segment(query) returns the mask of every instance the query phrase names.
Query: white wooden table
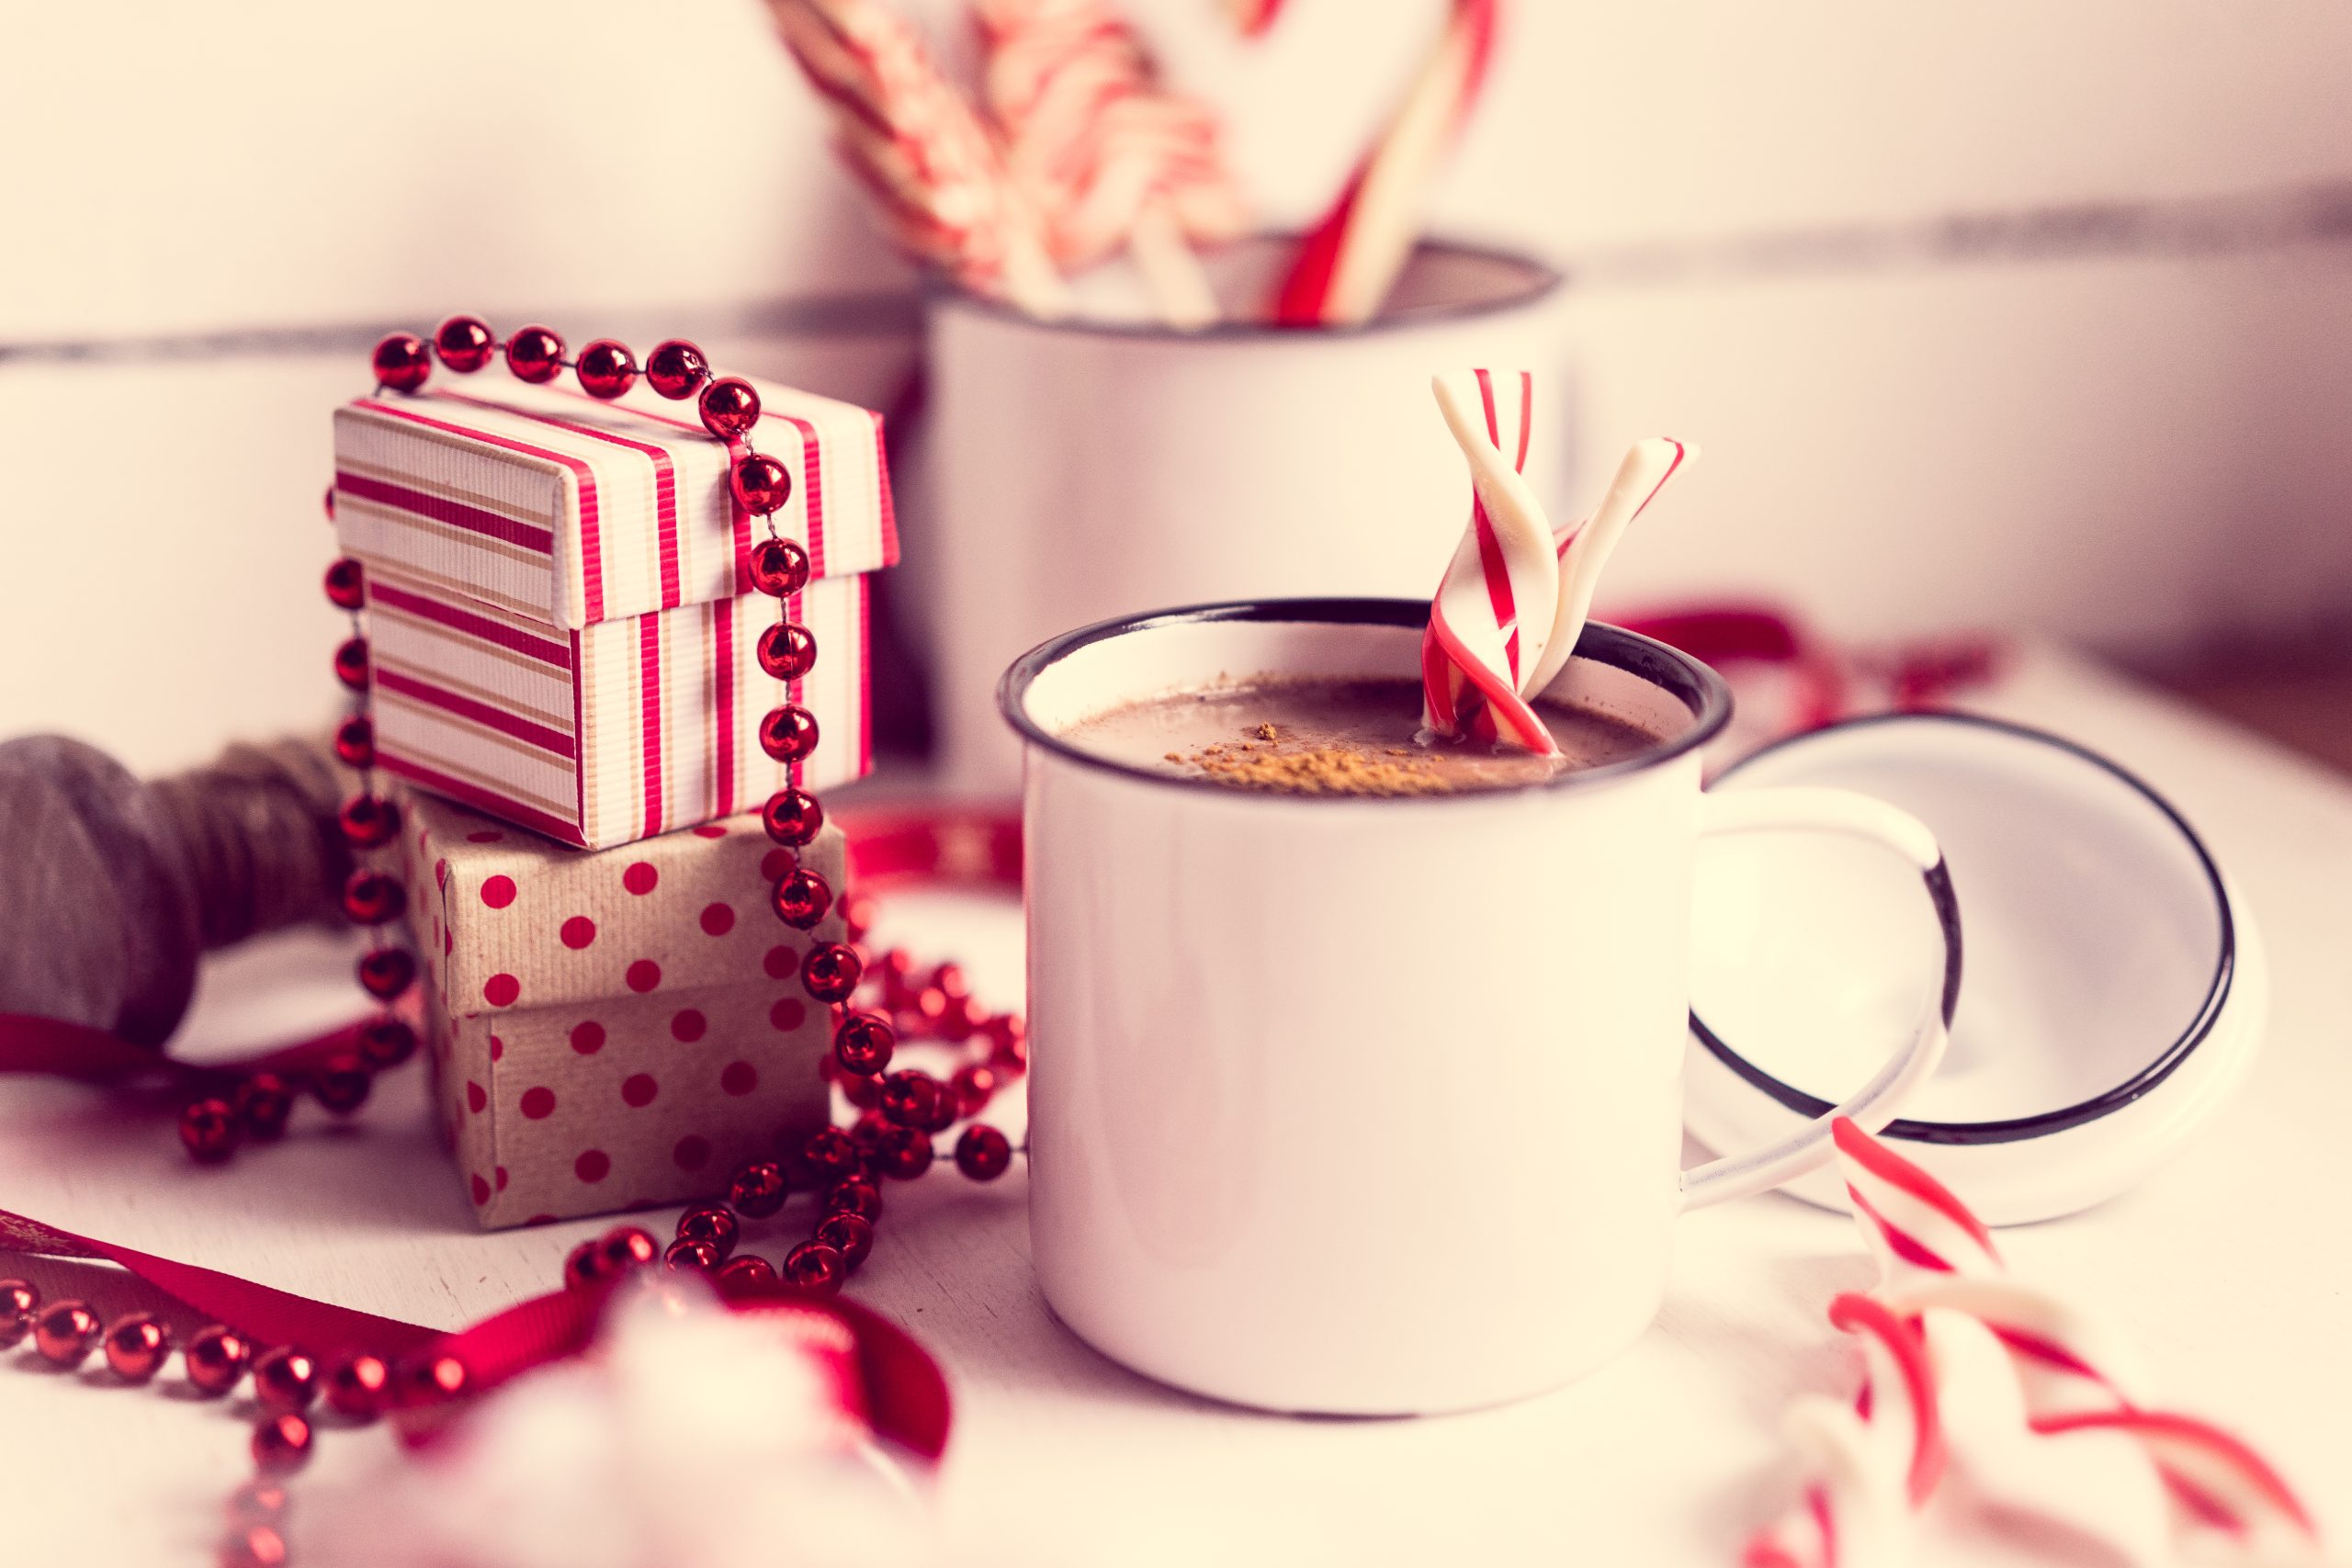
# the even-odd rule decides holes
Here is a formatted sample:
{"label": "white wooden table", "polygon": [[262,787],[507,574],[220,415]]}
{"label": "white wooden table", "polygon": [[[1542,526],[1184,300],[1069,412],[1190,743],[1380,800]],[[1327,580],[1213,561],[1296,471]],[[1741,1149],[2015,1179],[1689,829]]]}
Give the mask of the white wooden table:
{"label": "white wooden table", "polygon": [[[939,1483],[951,1529],[994,1544],[979,1559],[1087,1563],[1223,1561],[1721,1564],[1789,1493],[1777,1418],[1792,1393],[1849,1387],[1853,1369],[1821,1316],[1830,1294],[1871,1276],[1847,1222],[1780,1199],[1753,1200],[1696,1215],[1683,1226],[1674,1285],[1660,1322],[1634,1348],[1577,1387],[1495,1412],[1427,1420],[1301,1420],[1224,1409],[1156,1386],[1093,1355],[1046,1314],[1028,1269],[1019,1169],[991,1189],[944,1175],[896,1192],[876,1251],[852,1290],[927,1341],[950,1371],[958,1402],[956,1432]],[[2082,739],[2148,777],[2199,826],[2264,927],[2277,974],[2269,1039],[2244,1094],[2203,1136],[2138,1191],[2091,1213],[2003,1236],[2016,1268],[2100,1304],[2141,1337],[2168,1397],[2255,1436],[2296,1480],[2340,1542],[2352,1525],[2352,1228],[2345,1223],[2346,1117],[2352,1102],[2352,787],[2057,652],[2034,651],[1978,706]],[[605,1221],[481,1235],[428,1129],[416,1071],[402,1072],[345,1134],[312,1134],[217,1170],[191,1170],[169,1132],[170,1105],[126,1115],[120,1099],[74,1085],[0,1084],[0,1204],[85,1232],[377,1312],[453,1327],[554,1284],[563,1252]],[[220,1407],[44,1371],[22,1351],[0,1368],[0,1562],[108,1568],[209,1562],[220,1497],[244,1475],[245,1425]],[[1009,905],[930,896],[896,902],[883,935],[964,959],[987,999],[1013,1002],[1020,983],[1018,915]],[[232,965],[209,987],[198,1026],[216,1038],[251,1032],[271,961],[266,953]],[[72,1265],[28,1271],[125,1303],[131,1294]],[[328,1439],[322,1465],[379,1435]]]}

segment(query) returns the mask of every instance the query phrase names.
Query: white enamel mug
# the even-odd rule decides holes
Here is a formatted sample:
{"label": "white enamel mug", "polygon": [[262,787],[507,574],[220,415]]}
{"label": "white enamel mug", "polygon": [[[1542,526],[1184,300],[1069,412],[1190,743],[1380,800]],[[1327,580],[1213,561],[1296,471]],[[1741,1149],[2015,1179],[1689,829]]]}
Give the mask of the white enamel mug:
{"label": "white enamel mug", "polygon": [[1416,679],[1425,602],[1337,598],[1224,604],[1106,622],[1038,646],[1006,672],[999,704],[1024,744],[1033,1258],[1046,1301],[1069,1328],[1110,1357],[1162,1382],[1227,1401],[1284,1411],[1398,1415],[1483,1406],[1561,1385],[1590,1371],[1640,1334],[1659,1308],[1679,1213],[1783,1183],[1829,1159],[1828,1117],[1690,1171],[1679,1170],[1695,851],[1703,834],[1790,832],[1854,836],[1880,844],[1920,874],[1944,934],[1941,971],[1904,977],[1918,1002],[1883,1068],[1836,1109],[1869,1128],[1883,1124],[1938,1064],[1959,982],[1958,915],[1935,840],[1913,818],[1864,795],[1821,787],[1703,795],[1699,751],[1731,709],[1724,682],[1689,656],[1621,629],[1592,624],[1550,694],[1634,720],[1666,739],[1638,757],[1526,787],[1431,797],[1334,800],[1245,792],[1108,761],[1059,738],[1076,722],[1126,702],[1255,675]]}

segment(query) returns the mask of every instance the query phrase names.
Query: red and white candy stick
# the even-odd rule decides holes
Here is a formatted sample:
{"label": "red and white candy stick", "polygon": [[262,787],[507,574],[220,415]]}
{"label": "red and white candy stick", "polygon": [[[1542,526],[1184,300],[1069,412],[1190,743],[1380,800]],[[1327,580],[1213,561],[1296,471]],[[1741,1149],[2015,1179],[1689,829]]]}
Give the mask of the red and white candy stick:
{"label": "red and white candy stick", "polygon": [[1234,28],[1245,38],[1261,37],[1272,25],[1279,12],[1282,0],[1221,0],[1221,6]]}
{"label": "red and white candy stick", "polygon": [[[2010,1277],[1985,1226],[1942,1184],[1850,1122],[1841,1120],[1834,1129],[1839,1161],[1858,1223],[1883,1269],[1877,1302],[1905,1324],[1927,1323],[1929,1347],[1939,1343],[1938,1325],[1960,1316],[1984,1325],[2006,1352],[2020,1419],[2038,1439],[2054,1441],[2085,1433],[2117,1434],[2132,1438],[2173,1501],[2174,1540],[2219,1549],[2219,1560],[2252,1563],[2316,1562],[2320,1548],[2312,1517],[2272,1466],[2245,1442],[2198,1418],[2147,1407],[2145,1380],[2120,1337],[2073,1305]],[[1785,1520],[1756,1538],[1747,1562],[1779,1568],[1870,1561],[1838,1554],[1835,1533],[1811,1535]],[[1939,1378],[1959,1375],[1969,1359],[1959,1353],[1928,1359]],[[1796,1550],[1826,1541],[1828,1552],[1807,1557]],[[1958,1396],[1947,1388],[1938,1398],[1950,1404]],[[1797,1517],[1815,1516],[1811,1501]]]}
{"label": "red and white candy stick", "polygon": [[1474,491],[1471,519],[1435,596],[1422,649],[1423,727],[1438,736],[1494,740],[1546,756],[1558,749],[1531,703],[1563,670],[1587,619],[1597,578],[1623,531],[1696,450],[1670,438],[1650,438],[1631,446],[1599,509],[1588,523],[1555,533],[1522,475],[1532,425],[1532,387],[1530,374],[1477,369],[1439,375],[1432,384],[1442,411],[1471,468]]}
{"label": "red and white candy stick", "polygon": [[1217,319],[1217,302],[1189,245],[1233,238],[1247,225],[1247,213],[1223,157],[1221,123],[1211,107],[1165,90],[1139,38],[1110,0],[972,0],[986,51],[985,94],[989,112],[1006,137],[1008,169],[1045,216],[1050,254],[1066,268],[1088,266],[1124,247],[1132,254],[1164,321],[1181,326],[1200,326]]}
{"label": "red and white candy stick", "polygon": [[1306,235],[1275,294],[1272,315],[1281,324],[1304,325],[1363,322],[1377,313],[1411,254],[1442,159],[1477,100],[1493,48],[1499,0],[1452,0],[1446,25],[1400,106],[1350,176],[1331,208]]}
{"label": "red and white candy stick", "polygon": [[1006,173],[999,150],[963,96],[935,68],[914,28],[879,0],[768,0],[781,39],[834,112],[837,151],[876,201],[885,228],[902,250],[978,292],[1002,298],[1036,316],[1057,316],[1067,309],[1066,291],[1046,252],[1039,218]]}

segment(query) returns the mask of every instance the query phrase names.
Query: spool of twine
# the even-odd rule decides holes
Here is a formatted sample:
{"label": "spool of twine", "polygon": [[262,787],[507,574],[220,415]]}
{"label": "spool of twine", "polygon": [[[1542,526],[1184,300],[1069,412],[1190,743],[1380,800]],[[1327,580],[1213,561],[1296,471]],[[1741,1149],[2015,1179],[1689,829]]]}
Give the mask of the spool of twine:
{"label": "spool of twine", "polygon": [[98,749],[62,736],[35,736],[0,742],[0,863],[9,876],[10,897],[0,900],[0,1011],[48,1017],[105,1029],[138,1043],[160,1047],[187,1013],[202,953],[277,928],[339,919],[339,890],[353,863],[336,826],[337,807],[351,784],[322,740],[299,739],[232,746],[209,767],[143,783]]}

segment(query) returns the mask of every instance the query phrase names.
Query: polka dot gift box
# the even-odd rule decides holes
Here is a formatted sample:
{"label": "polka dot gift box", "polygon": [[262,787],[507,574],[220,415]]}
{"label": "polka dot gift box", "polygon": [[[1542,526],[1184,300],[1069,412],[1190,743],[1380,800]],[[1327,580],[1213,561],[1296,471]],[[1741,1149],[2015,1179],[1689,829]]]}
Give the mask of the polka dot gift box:
{"label": "polka dot gift box", "polygon": [[[741,1163],[797,1145],[828,1120],[827,1090],[818,1070],[831,1042],[828,1010],[809,998],[796,976],[801,956],[814,942],[846,940],[836,914],[804,933],[778,922],[763,900],[789,853],[768,840],[756,815],[738,816],[589,855],[456,805],[413,791],[404,793],[402,840],[414,936],[425,960],[427,1017],[439,1116],[476,1214],[489,1229],[686,1199],[714,1191]],[[800,862],[838,887],[844,883],[842,835],[830,825],[800,852]]]}
{"label": "polka dot gift box", "polygon": [[[450,375],[356,399],[336,412],[333,514],[342,549],[363,571],[375,761],[405,780],[576,846],[605,848],[753,808],[786,780],[817,790],[868,770],[867,574],[897,560],[898,543],[879,416],[861,407],[740,377],[712,387],[742,389],[751,412],[741,440],[716,440],[694,408],[629,377],[594,397],[560,380],[535,386],[512,376],[463,376]],[[786,596],[786,619],[807,629],[813,665],[790,681],[790,699],[811,714],[823,742],[805,761],[775,761],[761,744],[761,718],[777,704],[778,680],[762,668],[762,634],[777,623],[776,603],[752,591],[749,554],[768,525],[806,554],[807,580]],[[729,474],[752,439],[787,492],[771,516],[755,516]]]}

